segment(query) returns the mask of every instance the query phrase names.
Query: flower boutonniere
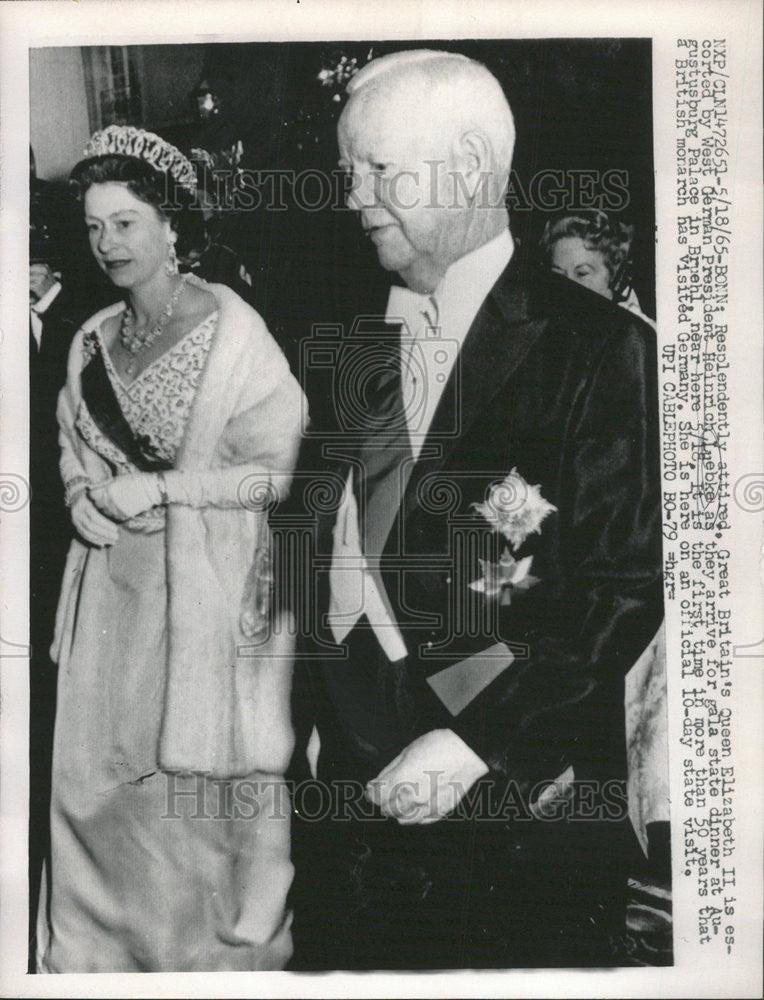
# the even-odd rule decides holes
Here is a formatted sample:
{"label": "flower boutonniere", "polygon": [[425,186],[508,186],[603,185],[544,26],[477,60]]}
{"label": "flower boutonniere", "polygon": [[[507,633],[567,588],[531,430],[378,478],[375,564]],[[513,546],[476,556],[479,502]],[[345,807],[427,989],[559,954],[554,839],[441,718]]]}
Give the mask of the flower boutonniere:
{"label": "flower boutonniere", "polygon": [[492,484],[485,502],[472,505],[492,527],[506,538],[508,543],[497,563],[479,559],[483,576],[469,585],[471,589],[485,594],[487,598],[497,600],[506,605],[511,603],[512,592],[525,592],[540,581],[531,575],[532,555],[517,561],[510,550],[519,548],[529,535],[540,532],[542,522],[549,514],[558,509],[542,496],[538,485],[529,485],[514,468],[501,483]]}

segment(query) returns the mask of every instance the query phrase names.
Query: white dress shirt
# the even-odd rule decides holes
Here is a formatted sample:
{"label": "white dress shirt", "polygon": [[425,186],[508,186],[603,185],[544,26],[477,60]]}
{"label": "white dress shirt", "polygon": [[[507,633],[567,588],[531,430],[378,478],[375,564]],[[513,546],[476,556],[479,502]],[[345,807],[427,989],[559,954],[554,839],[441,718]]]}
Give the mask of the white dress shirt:
{"label": "white dress shirt", "polygon": [[43,326],[42,316],[58,295],[62,289],[62,284],[56,281],[41,298],[34,303],[30,303],[30,318],[32,333],[36,343],[38,350],[40,349]]}
{"label": "white dress shirt", "polygon": [[[405,323],[401,336],[401,363],[403,396],[414,458],[418,458],[440,401],[467,334],[480,307],[513,255],[513,241],[507,228],[497,237],[452,264],[432,296],[422,295],[400,286],[391,287],[386,314],[387,323]],[[350,470],[334,530],[330,588],[329,623],[336,643],[342,643],[361,616],[366,615],[383,650],[392,662],[408,655],[406,645],[393,619],[389,603],[369,571],[361,546],[357,507]]]}

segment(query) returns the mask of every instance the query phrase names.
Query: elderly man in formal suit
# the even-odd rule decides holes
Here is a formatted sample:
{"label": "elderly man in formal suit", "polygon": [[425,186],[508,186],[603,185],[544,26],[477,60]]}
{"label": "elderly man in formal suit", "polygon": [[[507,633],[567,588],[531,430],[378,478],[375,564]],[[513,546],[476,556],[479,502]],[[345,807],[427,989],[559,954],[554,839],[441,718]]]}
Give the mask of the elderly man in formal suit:
{"label": "elderly man in formal suit", "polygon": [[[322,438],[317,431],[295,480],[295,496],[314,508],[312,553],[302,585],[304,605],[314,610],[295,666],[296,777],[305,758],[315,779],[295,787],[295,968],[418,969],[617,964],[629,842],[625,795],[623,677],[653,636],[663,616],[655,334],[648,326],[590,291],[553,274],[536,273],[510,235],[504,200],[514,142],[513,117],[500,85],[484,66],[457,54],[409,50],[372,61],[353,78],[338,128],[340,163],[350,177],[349,201],[393,283],[377,321],[373,301],[331,361],[337,427]],[[339,503],[317,505],[307,494],[322,477],[334,485]]]}

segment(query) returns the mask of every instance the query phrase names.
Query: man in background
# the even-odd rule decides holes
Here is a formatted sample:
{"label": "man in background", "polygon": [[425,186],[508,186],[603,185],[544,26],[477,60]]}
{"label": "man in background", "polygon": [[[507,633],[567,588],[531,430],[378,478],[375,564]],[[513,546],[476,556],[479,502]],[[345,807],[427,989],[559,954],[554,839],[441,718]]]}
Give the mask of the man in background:
{"label": "man in background", "polygon": [[58,423],[56,417],[57,396],[65,381],[68,355],[72,339],[80,324],[95,310],[72,291],[62,273],[62,261],[47,228],[39,224],[30,231],[29,312],[30,557],[30,899],[36,900],[42,862],[48,847],[48,818],[52,743],[55,712],[56,669],[48,654],[52,640],[56,609],[63,570],[72,530],[59,471]]}

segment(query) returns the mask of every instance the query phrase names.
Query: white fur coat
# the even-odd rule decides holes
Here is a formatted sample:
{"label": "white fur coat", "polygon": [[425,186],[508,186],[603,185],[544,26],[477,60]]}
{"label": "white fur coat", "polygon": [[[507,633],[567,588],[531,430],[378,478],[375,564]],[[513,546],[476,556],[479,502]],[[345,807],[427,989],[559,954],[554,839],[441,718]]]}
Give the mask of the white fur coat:
{"label": "white fur coat", "polygon": [[[161,729],[158,738],[158,764],[165,769],[204,771],[218,777],[234,777],[255,772],[282,773],[291,754],[292,740],[289,718],[292,636],[284,621],[276,622],[266,643],[254,646],[246,630],[247,575],[267,527],[266,515],[252,502],[269,478],[282,497],[287,489],[307,412],[304,397],[281,352],[259,315],[224,285],[203,285],[218,302],[218,325],[193,405],[175,467],[185,472],[206,506],[169,505],[164,536],[168,592],[167,663],[156,666],[167,671]],[[70,354],[67,382],[60,395],[58,409],[62,449],[61,470],[64,481],[83,474],[96,483],[110,476],[110,468],[76,430],[75,421],[82,402],[80,378],[84,358],[82,336],[122,308],[119,304],[96,314],[75,337]],[[52,655],[64,673],[76,624],[78,582],[88,555],[88,546],[76,538],[70,549],[60,597]]]}

